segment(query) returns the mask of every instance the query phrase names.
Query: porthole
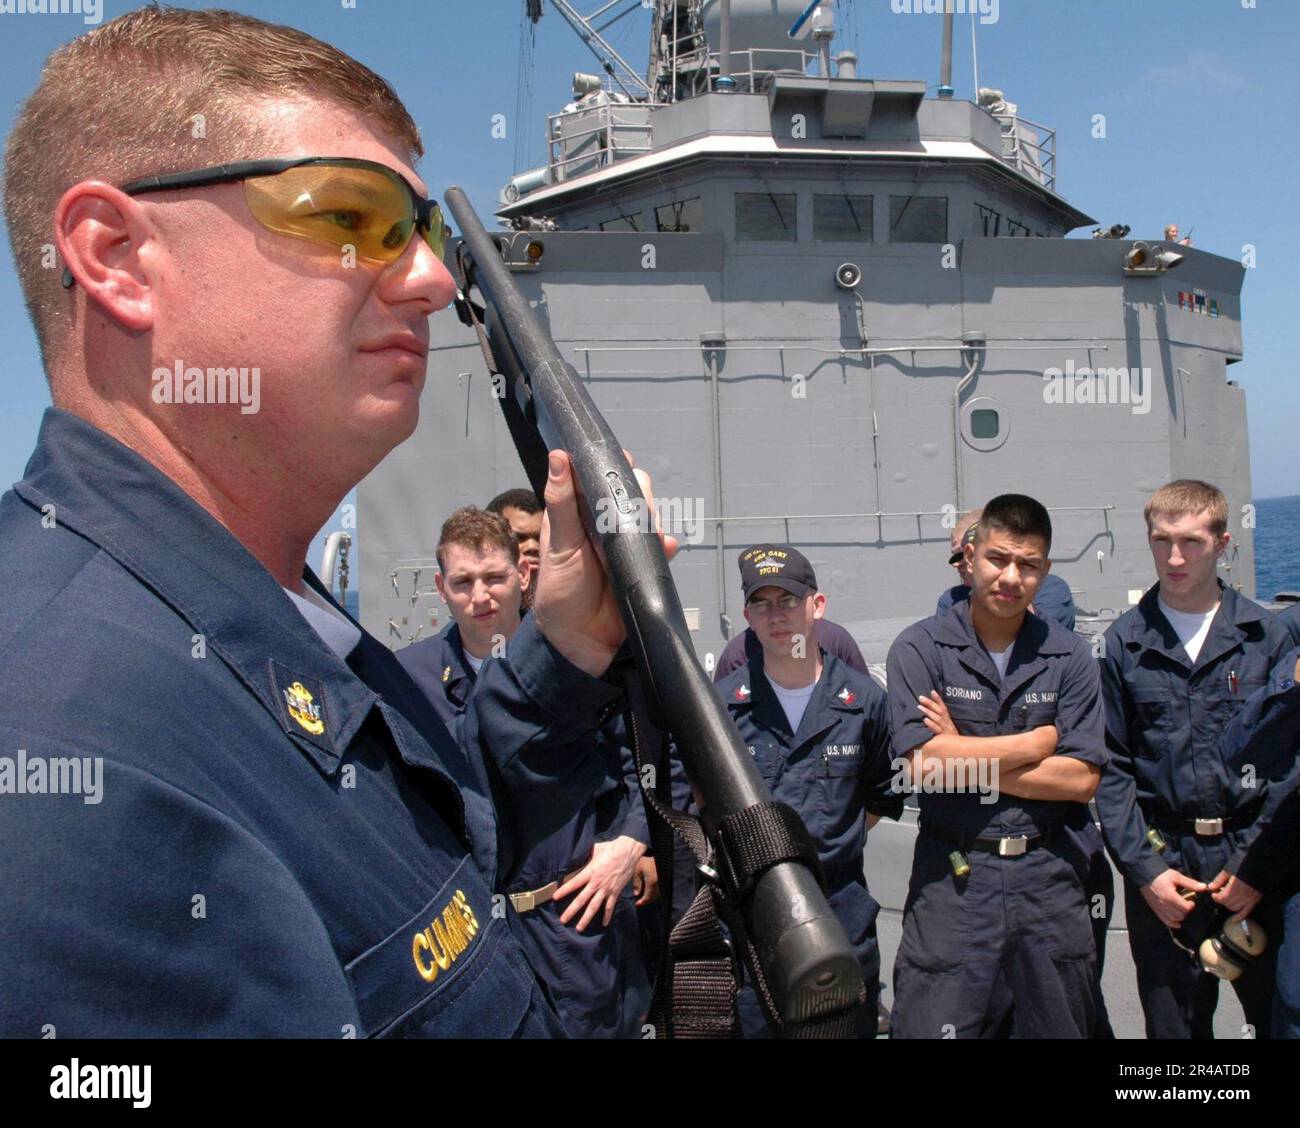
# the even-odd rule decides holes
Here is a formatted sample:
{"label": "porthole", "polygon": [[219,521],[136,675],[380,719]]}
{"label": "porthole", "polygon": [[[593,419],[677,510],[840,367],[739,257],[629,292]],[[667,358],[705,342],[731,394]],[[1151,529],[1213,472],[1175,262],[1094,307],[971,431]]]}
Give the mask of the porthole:
{"label": "porthole", "polygon": [[980,396],[966,403],[962,411],[962,436],[966,444],[976,450],[987,452],[1000,448],[1008,438],[1010,415],[1006,406],[992,397]]}

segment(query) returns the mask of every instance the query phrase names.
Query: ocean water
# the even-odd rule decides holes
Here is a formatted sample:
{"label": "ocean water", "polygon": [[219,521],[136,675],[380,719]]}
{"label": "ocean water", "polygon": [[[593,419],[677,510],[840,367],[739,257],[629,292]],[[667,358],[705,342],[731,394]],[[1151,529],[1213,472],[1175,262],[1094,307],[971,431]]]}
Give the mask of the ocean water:
{"label": "ocean water", "polygon": [[[1280,590],[1300,591],[1300,495],[1286,497],[1257,500],[1255,538],[1257,598],[1271,601]],[[345,608],[355,617],[359,616],[358,592],[353,588],[346,593]]]}
{"label": "ocean water", "polygon": [[1300,591],[1300,495],[1256,501],[1255,555],[1256,561],[1256,584],[1257,598],[1270,601],[1280,590]]}

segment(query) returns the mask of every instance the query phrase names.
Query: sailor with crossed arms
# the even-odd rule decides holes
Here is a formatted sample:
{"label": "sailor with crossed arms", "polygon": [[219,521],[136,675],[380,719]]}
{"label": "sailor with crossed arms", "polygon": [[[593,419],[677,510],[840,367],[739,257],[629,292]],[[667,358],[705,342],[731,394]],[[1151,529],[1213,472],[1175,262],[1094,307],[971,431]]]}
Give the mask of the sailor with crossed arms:
{"label": "sailor with crossed arms", "polygon": [[963,548],[971,565],[971,597],[905,630],[889,651],[888,681],[895,754],[910,763],[913,779],[952,779],[950,768],[963,762],[996,773],[993,795],[924,786],[919,797],[920,825],[894,978],[893,1037],[1089,1037],[1095,1017],[1095,949],[1084,884],[1088,865],[1073,831],[1085,822],[1105,757],[1098,671],[1087,642],[1028,610],[1050,565],[1051,525],[1047,510],[1030,496],[1002,494],[985,506],[974,539]]}

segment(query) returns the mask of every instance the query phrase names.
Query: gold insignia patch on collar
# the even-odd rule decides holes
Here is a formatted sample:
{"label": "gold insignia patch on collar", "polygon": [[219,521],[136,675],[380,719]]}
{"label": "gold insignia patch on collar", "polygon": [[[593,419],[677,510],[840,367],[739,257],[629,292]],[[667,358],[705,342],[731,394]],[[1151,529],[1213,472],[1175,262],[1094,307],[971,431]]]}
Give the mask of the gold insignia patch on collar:
{"label": "gold insignia patch on collar", "polygon": [[315,703],[312,695],[300,681],[294,681],[289,688],[282,690],[289,715],[299,726],[312,735],[321,735],[325,730],[320,706]]}
{"label": "gold insignia patch on collar", "polygon": [[442,675],[442,680],[444,684],[448,682],[452,671],[452,666],[449,664],[444,667]]}

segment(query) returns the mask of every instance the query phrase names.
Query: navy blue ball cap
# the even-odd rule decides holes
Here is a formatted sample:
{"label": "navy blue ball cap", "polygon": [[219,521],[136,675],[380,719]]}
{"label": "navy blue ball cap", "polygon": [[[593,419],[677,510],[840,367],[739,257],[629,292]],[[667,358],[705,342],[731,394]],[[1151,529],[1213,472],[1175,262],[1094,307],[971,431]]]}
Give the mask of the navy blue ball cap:
{"label": "navy blue ball cap", "polygon": [[805,556],[789,545],[761,544],[745,549],[739,557],[743,596],[746,604],[754,591],[766,586],[774,586],[798,596],[805,596],[818,590],[814,570]]}

